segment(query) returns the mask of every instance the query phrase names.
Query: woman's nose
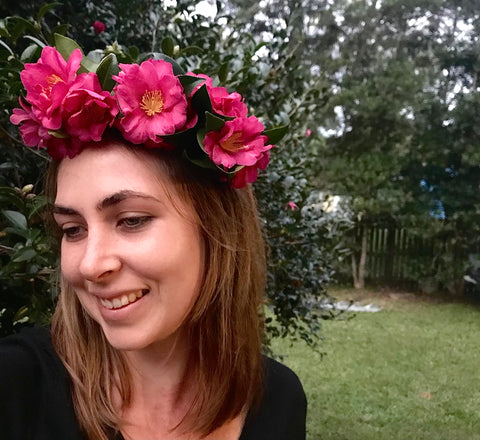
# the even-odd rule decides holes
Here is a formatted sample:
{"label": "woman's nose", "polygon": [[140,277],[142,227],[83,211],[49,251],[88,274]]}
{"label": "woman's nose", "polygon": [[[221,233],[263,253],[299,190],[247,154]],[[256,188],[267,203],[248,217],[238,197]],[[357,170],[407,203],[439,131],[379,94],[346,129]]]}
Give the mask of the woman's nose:
{"label": "woman's nose", "polygon": [[121,260],[115,249],[115,239],[104,232],[98,231],[89,231],[86,241],[86,245],[79,265],[79,271],[84,278],[90,281],[102,281],[109,275],[119,271],[121,267]]}

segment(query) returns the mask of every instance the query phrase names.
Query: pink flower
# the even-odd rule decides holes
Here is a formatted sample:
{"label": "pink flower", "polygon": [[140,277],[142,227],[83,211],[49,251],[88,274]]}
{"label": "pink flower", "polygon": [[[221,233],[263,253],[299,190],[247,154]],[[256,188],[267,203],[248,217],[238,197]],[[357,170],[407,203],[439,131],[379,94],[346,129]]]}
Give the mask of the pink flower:
{"label": "pink flower", "polygon": [[109,92],[102,90],[97,74],[91,73],[79,75],[76,80],[71,86],[63,101],[61,117],[64,122],[63,128],[69,134],[84,142],[92,141],[100,141],[107,126],[111,126],[118,112],[116,101]]}
{"label": "pink flower", "polygon": [[51,136],[48,140],[45,141],[44,145],[47,149],[48,154],[55,160],[60,160],[68,156],[68,157],[72,158],[79,154],[85,144],[77,138],[73,137],[59,138]]}
{"label": "pink flower", "polygon": [[20,132],[25,145],[38,148],[45,147],[52,158],[60,160],[67,156],[73,157],[81,151],[83,143],[78,139],[67,137],[55,137],[49,134],[47,129],[41,125],[41,123],[32,112],[31,107],[27,105],[20,100],[21,109],[19,108],[14,109],[10,119],[13,124],[17,125],[21,123]]}
{"label": "pink flower", "polygon": [[17,108],[13,109],[13,113],[10,117],[11,123],[15,125],[21,124],[20,131],[23,141],[27,146],[34,147],[42,147],[44,140],[49,138],[48,129],[42,126],[40,121],[34,114],[30,105],[26,104],[19,98],[19,102],[22,108]]}
{"label": "pink flower", "polygon": [[248,107],[244,104],[242,96],[236,92],[229,94],[226,88],[222,87],[215,87],[210,90],[210,96],[212,104],[212,107],[215,112],[225,116],[246,117],[248,112]]}
{"label": "pink flower", "polygon": [[258,176],[258,169],[263,170],[267,168],[269,161],[270,156],[269,151],[266,151],[255,165],[251,166],[246,166],[241,169],[235,174],[230,183],[233,188],[243,188],[248,184],[256,181]]}
{"label": "pink flower", "polygon": [[103,33],[106,29],[106,27],[104,23],[100,21],[95,21],[93,24],[94,32],[97,34]]}
{"label": "pink flower", "polygon": [[[236,117],[246,117],[248,113],[248,109],[243,100],[242,96],[236,92],[230,94],[225,87],[214,87],[212,78],[206,75],[189,73],[189,74],[206,80],[205,82],[210,98],[214,112],[225,116]],[[195,93],[201,85],[199,85],[194,89],[193,93]]]}
{"label": "pink flower", "polygon": [[310,137],[312,135],[312,131],[311,129],[307,129],[305,133],[305,137]]}
{"label": "pink flower", "polygon": [[120,109],[124,116],[120,121],[119,128],[126,139],[136,144],[144,143],[149,139],[154,142],[161,142],[159,136],[173,134],[184,127],[187,119],[187,102],[180,81],[174,76],[171,64],[162,60],[153,60],[149,59],[140,65],[134,64],[120,64],[121,71],[118,76],[112,76],[118,82],[114,90]]}
{"label": "pink flower", "polygon": [[60,128],[61,124],[60,106],[71,85],[74,81],[82,58],[82,52],[77,48],[71,55],[67,63],[58,51],[53,47],[46,46],[43,50],[40,58],[37,63],[29,63],[25,64],[25,68],[20,74],[22,82],[27,92],[26,100],[32,105],[32,111],[45,128],[56,130]]}
{"label": "pink flower", "polygon": [[227,169],[237,165],[251,166],[256,164],[265,152],[274,146],[264,144],[268,140],[267,136],[261,134],[264,128],[262,123],[256,117],[252,116],[247,118],[237,118],[231,121],[227,121],[220,131],[211,131],[206,134],[204,140],[204,146],[205,150],[215,164],[221,165]]}
{"label": "pink flower", "polygon": [[291,210],[293,211],[299,209],[298,205],[292,201],[289,201],[285,206],[285,210]]}

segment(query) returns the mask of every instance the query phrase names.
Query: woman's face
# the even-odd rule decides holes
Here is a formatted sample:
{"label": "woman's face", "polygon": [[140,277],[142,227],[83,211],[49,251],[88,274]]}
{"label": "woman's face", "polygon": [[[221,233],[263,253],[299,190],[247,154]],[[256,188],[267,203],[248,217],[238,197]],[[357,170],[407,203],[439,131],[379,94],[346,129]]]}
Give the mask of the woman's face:
{"label": "woman's face", "polygon": [[[64,277],[74,288],[83,308],[101,326],[108,341],[117,349],[140,350],[158,342],[174,341],[197,296],[203,268],[203,252],[199,234],[191,207],[178,198],[171,184],[146,155],[137,155],[122,147],[108,146],[87,149],[73,159],[64,159],[59,168],[54,212],[55,220],[63,231],[61,250],[61,268]],[[168,190],[176,205],[169,200],[163,187]]]}

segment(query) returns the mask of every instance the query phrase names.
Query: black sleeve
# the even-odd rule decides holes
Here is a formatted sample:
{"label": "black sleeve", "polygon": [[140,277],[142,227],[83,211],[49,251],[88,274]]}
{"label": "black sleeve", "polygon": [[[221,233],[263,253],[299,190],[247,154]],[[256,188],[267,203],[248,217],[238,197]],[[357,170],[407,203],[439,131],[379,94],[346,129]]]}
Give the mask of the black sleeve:
{"label": "black sleeve", "polygon": [[2,439],[32,439],[36,429],[36,422],[38,418],[38,408],[39,396],[38,392],[39,368],[37,361],[30,351],[16,337],[13,336],[0,341],[0,431]]}
{"label": "black sleeve", "polygon": [[306,434],[306,415],[307,405],[305,393],[299,379],[294,372],[285,366],[267,357],[265,363],[265,381],[263,398],[259,407],[248,414],[240,440],[305,440]]}
{"label": "black sleeve", "polygon": [[54,440],[59,439],[78,440],[85,439],[79,428],[76,420],[71,397],[69,376],[55,352],[52,346],[48,328],[29,328],[22,331],[18,334],[0,340],[0,440]]}

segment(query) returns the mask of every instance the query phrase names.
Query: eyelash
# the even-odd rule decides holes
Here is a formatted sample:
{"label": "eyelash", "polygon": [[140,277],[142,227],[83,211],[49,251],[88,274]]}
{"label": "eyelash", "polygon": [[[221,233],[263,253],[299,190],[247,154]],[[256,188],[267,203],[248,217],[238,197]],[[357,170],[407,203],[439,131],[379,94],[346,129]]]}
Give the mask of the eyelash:
{"label": "eyelash", "polygon": [[[151,216],[132,216],[123,218],[118,221],[117,225],[127,231],[134,232],[140,229],[154,218]],[[65,238],[72,241],[79,239],[83,228],[82,226],[74,226],[63,229],[62,232]]]}
{"label": "eyelash", "polygon": [[147,223],[152,220],[153,217],[149,216],[133,216],[131,217],[126,217],[122,219],[120,219],[118,223],[122,226],[126,228],[128,230],[132,230],[139,229],[145,225]]}

